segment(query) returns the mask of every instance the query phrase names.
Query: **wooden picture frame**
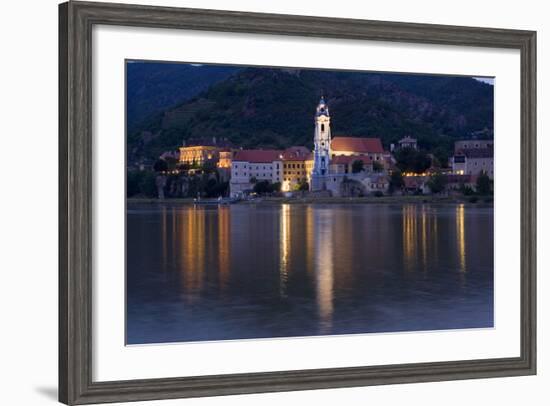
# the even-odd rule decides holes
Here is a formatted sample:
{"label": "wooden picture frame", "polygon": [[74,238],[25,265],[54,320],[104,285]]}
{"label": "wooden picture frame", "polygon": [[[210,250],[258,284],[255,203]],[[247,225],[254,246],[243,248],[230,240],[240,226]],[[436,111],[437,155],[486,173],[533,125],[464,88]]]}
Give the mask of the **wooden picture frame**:
{"label": "wooden picture frame", "polygon": [[[59,369],[59,401],[68,404],[81,404],[298,390],[524,375],[536,374],[536,65],[536,32],[527,31],[313,17],[99,3],[71,2],[59,5]],[[307,370],[105,382],[93,382],[92,377],[92,231],[92,101],[91,97],[92,41],[91,30],[95,24],[284,35],[517,49],[521,55],[521,355],[516,358],[509,358]]]}

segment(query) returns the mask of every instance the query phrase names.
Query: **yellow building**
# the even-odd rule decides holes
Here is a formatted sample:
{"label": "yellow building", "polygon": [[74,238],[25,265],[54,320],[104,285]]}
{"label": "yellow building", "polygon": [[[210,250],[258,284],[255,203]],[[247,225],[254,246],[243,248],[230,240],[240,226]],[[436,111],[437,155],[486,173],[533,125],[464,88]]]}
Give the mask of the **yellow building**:
{"label": "yellow building", "polygon": [[197,165],[202,165],[208,162],[216,162],[219,160],[219,156],[220,148],[213,146],[207,146],[199,145],[201,146],[196,146],[180,147],[180,155],[179,162],[180,164]]}
{"label": "yellow building", "polygon": [[218,159],[217,167],[221,169],[227,169],[231,168],[233,153],[231,150],[224,150],[219,152],[219,161]]}
{"label": "yellow building", "polygon": [[[227,138],[217,139],[214,137],[210,138],[195,139],[189,140],[189,144],[179,148],[179,163],[182,164],[203,166],[206,163],[213,163],[222,168],[230,168],[231,164],[231,146]],[[223,155],[223,160],[220,166],[220,159]]]}
{"label": "yellow building", "polygon": [[313,167],[313,158],[311,153],[306,147],[291,147],[286,149],[282,155],[283,178],[282,187],[283,191],[297,190],[302,182],[310,182],[311,174]]}

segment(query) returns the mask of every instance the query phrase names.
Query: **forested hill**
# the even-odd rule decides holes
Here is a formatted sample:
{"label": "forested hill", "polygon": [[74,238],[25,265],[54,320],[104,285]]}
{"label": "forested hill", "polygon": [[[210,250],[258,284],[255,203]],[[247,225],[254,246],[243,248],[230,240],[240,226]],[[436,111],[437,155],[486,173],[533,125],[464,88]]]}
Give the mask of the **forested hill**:
{"label": "forested hill", "polygon": [[129,61],[126,68],[127,104],[127,122],[130,130],[138,128],[147,118],[151,119],[153,115],[193,97],[213,84],[225,79],[238,69],[234,67],[213,65],[200,65],[137,61]]}
{"label": "forested hill", "polygon": [[228,77],[183,103],[165,110],[129,133],[128,146],[129,162],[145,158],[155,159],[162,151],[177,147],[185,139],[207,137],[226,137],[236,145],[248,148],[281,148],[293,145],[312,146],[314,112],[320,96],[324,95],[330,109],[332,134],[365,137],[381,137],[385,146],[407,135],[417,138],[422,148],[432,152],[437,149],[449,152],[455,139],[470,137],[472,133],[482,131],[485,137],[492,137],[493,121],[493,86],[467,77],[367,73],[332,71],[254,68],[245,68],[234,72]]}

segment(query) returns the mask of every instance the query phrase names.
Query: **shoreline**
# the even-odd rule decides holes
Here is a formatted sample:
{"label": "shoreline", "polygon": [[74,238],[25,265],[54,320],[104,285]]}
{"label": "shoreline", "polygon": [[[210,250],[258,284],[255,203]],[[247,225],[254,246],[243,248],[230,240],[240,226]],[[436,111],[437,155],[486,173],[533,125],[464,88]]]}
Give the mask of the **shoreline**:
{"label": "shoreline", "polygon": [[[430,196],[422,195],[418,196],[410,195],[405,196],[359,197],[294,197],[290,198],[284,197],[268,197],[251,200],[244,200],[232,203],[236,205],[268,205],[291,204],[467,204],[472,206],[487,205],[493,205],[493,196]],[[154,198],[126,198],[126,204],[133,204],[170,205],[172,204],[181,205],[194,205],[196,201],[192,198],[169,198],[162,200]],[[203,199],[202,202],[212,206],[216,206],[216,199]]]}

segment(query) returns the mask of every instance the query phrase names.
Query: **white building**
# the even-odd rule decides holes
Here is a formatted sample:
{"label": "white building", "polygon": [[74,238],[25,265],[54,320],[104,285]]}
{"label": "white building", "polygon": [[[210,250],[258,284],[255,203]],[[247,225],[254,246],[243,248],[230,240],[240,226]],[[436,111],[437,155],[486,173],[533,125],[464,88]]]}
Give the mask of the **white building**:
{"label": "white building", "polygon": [[253,180],[260,181],[266,180],[272,183],[281,182],[283,172],[282,155],[283,151],[277,150],[238,150],[232,160],[231,167],[230,196],[234,197],[238,196],[244,192],[253,188]]}
{"label": "white building", "polygon": [[494,174],[494,144],[493,140],[463,140],[455,142],[455,151],[454,156],[449,159],[454,175],[472,175],[476,176],[484,172],[493,180]]}

